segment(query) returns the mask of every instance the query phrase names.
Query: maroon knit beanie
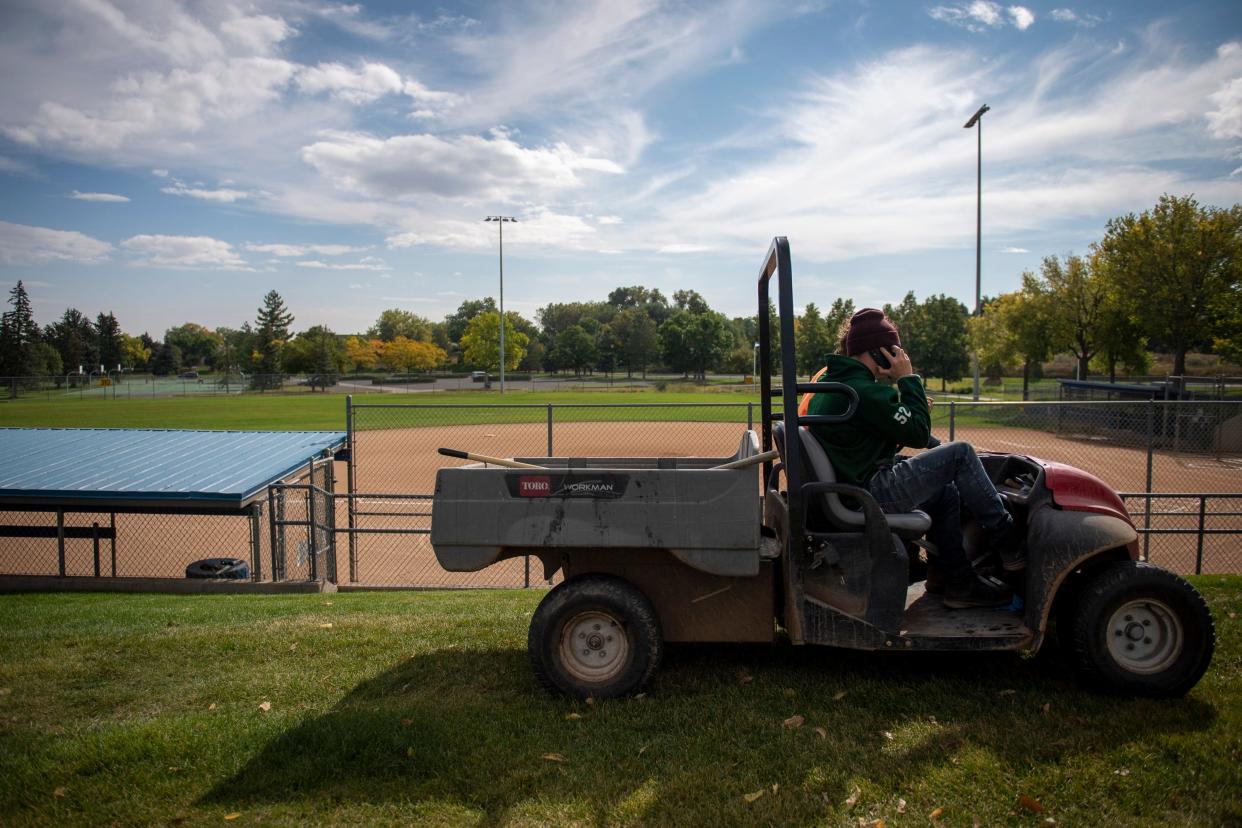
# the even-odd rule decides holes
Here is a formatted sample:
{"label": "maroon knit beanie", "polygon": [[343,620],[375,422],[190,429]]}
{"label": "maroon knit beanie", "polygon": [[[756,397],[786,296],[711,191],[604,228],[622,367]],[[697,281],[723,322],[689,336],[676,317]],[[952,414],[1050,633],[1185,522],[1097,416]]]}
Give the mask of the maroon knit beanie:
{"label": "maroon knit beanie", "polygon": [[857,312],[851,317],[845,343],[847,355],[854,355],[881,348],[891,348],[902,345],[897,329],[881,310],[873,308],[866,308]]}

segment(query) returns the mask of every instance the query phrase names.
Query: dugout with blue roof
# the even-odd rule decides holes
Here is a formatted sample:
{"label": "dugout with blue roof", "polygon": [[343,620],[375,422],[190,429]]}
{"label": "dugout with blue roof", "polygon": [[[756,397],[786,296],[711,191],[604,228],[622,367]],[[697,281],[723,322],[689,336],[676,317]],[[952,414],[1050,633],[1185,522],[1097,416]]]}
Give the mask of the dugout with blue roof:
{"label": "dugout with blue roof", "polygon": [[0,430],[0,510],[42,509],[130,511],[149,510],[222,514],[245,511],[251,504],[267,496],[268,487],[285,480],[313,461],[338,452],[348,440],[345,432],[307,432],[207,431],[131,429],[36,429],[4,428]]}

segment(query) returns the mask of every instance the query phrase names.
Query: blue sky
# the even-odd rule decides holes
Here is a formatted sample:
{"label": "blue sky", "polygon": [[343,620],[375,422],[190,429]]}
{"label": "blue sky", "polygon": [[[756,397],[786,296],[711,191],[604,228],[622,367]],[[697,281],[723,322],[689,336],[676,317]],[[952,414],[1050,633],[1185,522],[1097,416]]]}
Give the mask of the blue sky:
{"label": "blue sky", "polygon": [[252,320],[266,290],[279,290],[302,328],[325,323],[338,332],[362,331],[386,308],[398,306],[438,320],[465,299],[497,293],[497,237],[489,213],[518,217],[505,233],[505,304],[529,317],[547,302],[602,298],[616,285],[695,289],[729,316],[754,314],[754,277],[772,235],[791,238],[797,306],[846,296],[863,306],[943,292],[974,304],[976,135],[961,127],[982,102],[993,107],[983,120],[983,282],[988,295],[1010,290],[1046,255],[1085,251],[1111,216],[1149,208],[1165,191],[1220,206],[1242,201],[1242,8],[1236,2],[1011,4],[987,2],[694,2],[333,3],[316,0],[192,3],[167,0],[5,0],[0,21],[0,283],[24,280],[44,324],[72,305],[88,313],[114,310],[126,332],[155,334],[185,321],[234,326]]}

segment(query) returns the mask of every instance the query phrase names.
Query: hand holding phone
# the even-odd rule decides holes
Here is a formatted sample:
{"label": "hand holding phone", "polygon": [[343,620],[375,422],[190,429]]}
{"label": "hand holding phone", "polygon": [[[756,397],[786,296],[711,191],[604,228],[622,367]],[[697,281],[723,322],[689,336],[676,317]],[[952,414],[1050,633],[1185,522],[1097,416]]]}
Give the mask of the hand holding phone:
{"label": "hand holding phone", "polygon": [[909,357],[899,345],[891,348],[880,348],[869,352],[880,368],[880,373],[896,380],[913,373],[912,365]]}

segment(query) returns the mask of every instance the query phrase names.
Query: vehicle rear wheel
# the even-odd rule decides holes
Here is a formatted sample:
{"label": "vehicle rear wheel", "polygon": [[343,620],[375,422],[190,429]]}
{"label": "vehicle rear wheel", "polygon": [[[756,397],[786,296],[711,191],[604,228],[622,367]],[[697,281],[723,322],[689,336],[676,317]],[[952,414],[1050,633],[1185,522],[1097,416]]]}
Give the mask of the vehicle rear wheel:
{"label": "vehicle rear wheel", "polygon": [[627,582],[616,577],[589,575],[562,583],[547,595],[534,613],[528,635],[528,652],[536,677],[551,691],[579,698],[617,698],[637,692],[649,681],[660,661],[663,644],[658,618],[652,605],[643,593]]}
{"label": "vehicle rear wheel", "polygon": [[1215,642],[1214,625],[1206,603],[1193,586],[1175,574],[1146,563],[1124,562],[1108,566],[1086,585],[1073,612],[1070,636],[1072,657],[1079,676],[1090,685],[1115,692],[1158,697],[1180,697],[1190,690],[1205,672],[1211,660]]}

